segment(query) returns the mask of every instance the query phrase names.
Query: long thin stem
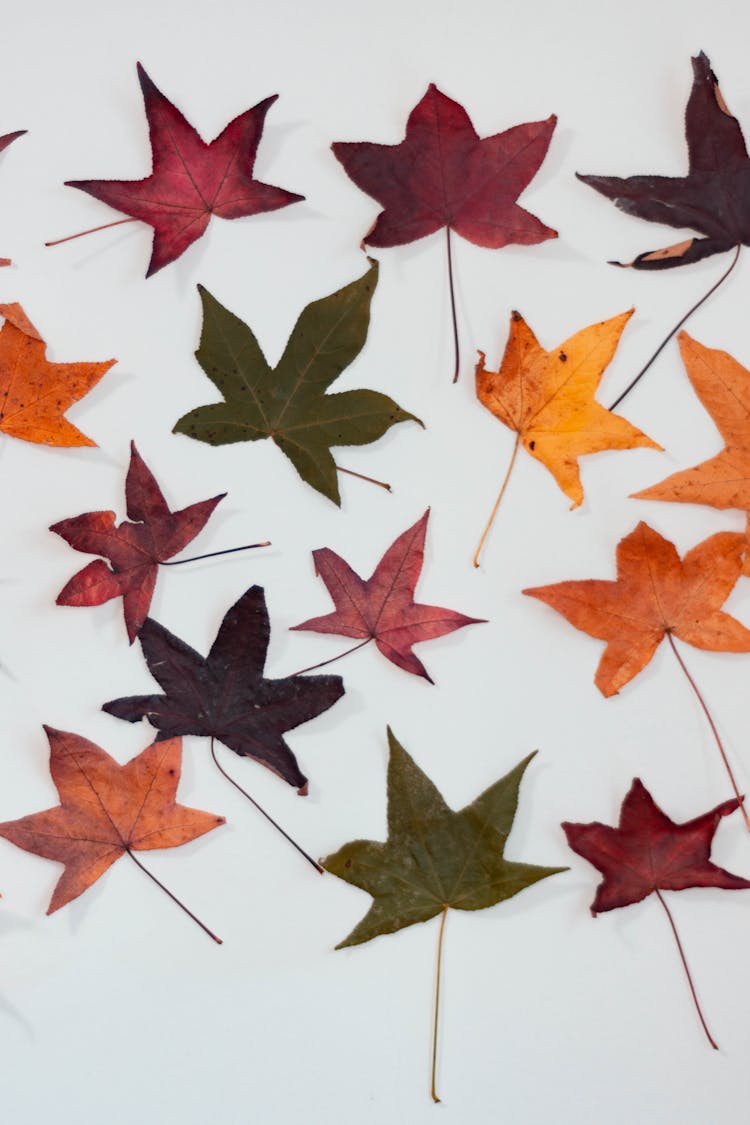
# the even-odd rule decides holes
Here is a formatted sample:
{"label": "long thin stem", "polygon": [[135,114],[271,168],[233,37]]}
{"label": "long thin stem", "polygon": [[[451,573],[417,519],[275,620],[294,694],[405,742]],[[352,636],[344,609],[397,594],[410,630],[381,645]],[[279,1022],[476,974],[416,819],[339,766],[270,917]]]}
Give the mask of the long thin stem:
{"label": "long thin stem", "polygon": [[358,650],[368,644],[374,638],[368,637],[351,648],[338,655],[302,669],[291,675],[297,676],[312,671],[330,664],[339,660]]}
{"label": "long thin stem", "polygon": [[271,817],[253,797],[232,778],[220,764],[216,755],[214,737],[210,741],[211,755],[218,770],[245,798],[251,802],[254,806],[269,822],[316,870],[320,874],[324,874],[324,868],[318,863]]}
{"label": "long thin stem", "polygon": [[228,549],[221,550],[187,558],[162,562],[160,565],[180,565],[218,556],[225,555],[251,549],[266,547],[271,545],[270,540],[246,545]]}
{"label": "long thin stem", "polygon": [[678,650],[671,631],[666,633],[673,652],[695,695],[706,717],[713,734],[732,787],[742,813],[748,831],[750,831],[750,819],[744,805],[744,801],[739,789],[733,772],[713,718],[702,695]]}
{"label": "long thin stem", "polygon": [[126,849],[127,853],[137,866],[197,924],[212,940],[218,944],[222,944],[222,940],[212,931],[174,894],[151,872],[141,863],[130,849]]}
{"label": "long thin stem", "polygon": [[714,284],[683,316],[673,327],[638,373],[608,409],[613,412],[636,385],[651,366],[675,334],[687,321],[708,299],[723,283],[729,276],[737,264],[741,246],[738,244],[733,258],[728,268]]}
{"label": "long thin stem", "polygon": [[452,322],[454,345],[454,367],[453,384],[457,382],[459,375],[460,360],[459,353],[459,342],[457,320],[453,272],[452,255],[451,232],[450,226],[446,226],[446,238],[448,271],[449,289],[451,306]]}
{"label": "long thin stem", "polygon": [[46,242],[44,247],[52,247],[99,231],[120,225],[137,221],[135,218],[127,218],[102,225],[59,239]]}
{"label": "long thin stem", "polygon": [[473,560],[474,567],[478,568],[480,564],[479,561],[482,550],[497,513],[498,509],[506,489],[514,466],[520,443],[520,433],[517,433],[510,461],[502,484],[488,521],[485,527],[474,555]]}
{"label": "long thin stem", "polygon": [[433,1101],[438,1104],[441,1100],[436,1091],[436,1078],[439,1014],[441,981],[442,951],[445,924],[448,912],[447,904],[443,910],[440,923],[437,950],[435,995],[434,1008],[434,1019],[431,1076],[431,1094]]}
{"label": "long thin stem", "polygon": [[719,1050],[718,1045],[711,1035],[701,1009],[690,971],[678,932],[671,912],[659,889],[655,889],[655,893],[665,911],[672,930],[687,978],[694,1003],[704,1031],[713,1049]]}
{"label": "long thin stem", "polygon": [[369,483],[371,483],[389,492],[393,491],[390,484],[346,468],[335,463],[335,467],[338,472],[347,474]]}

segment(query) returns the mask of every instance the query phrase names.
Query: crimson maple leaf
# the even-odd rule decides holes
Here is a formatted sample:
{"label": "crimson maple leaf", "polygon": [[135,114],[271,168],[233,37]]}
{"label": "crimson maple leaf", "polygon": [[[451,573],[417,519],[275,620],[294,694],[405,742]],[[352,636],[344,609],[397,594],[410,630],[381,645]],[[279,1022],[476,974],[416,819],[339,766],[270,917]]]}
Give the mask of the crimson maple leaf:
{"label": "crimson maple leaf", "polygon": [[62,520],[49,529],[61,536],[77,551],[104,556],[85,567],[71,578],[56,599],[57,605],[76,606],[98,605],[122,595],[125,621],[130,642],[134,640],[147,617],[154,589],[159,565],[179,552],[198,535],[225,493],[174,512],[169,508],[154,477],[131,442],[131,458],[126,480],[127,520],[116,526],[114,511],[97,511]]}
{"label": "crimson maple leaf", "polygon": [[138,75],[143,94],[153,156],[153,168],[150,175],[140,180],[68,180],[65,185],[78,188],[132,217],[154,227],[152,255],[146,276],[150,276],[177,258],[204,233],[211,216],[232,219],[277,209],[301,200],[303,196],[253,179],[253,168],[266,114],[278,95],[270,96],[231,121],[212,142],[206,143],[180,112],[159,90],[139,62]]}
{"label": "crimson maple leaf", "polygon": [[336,634],[361,639],[360,647],[372,640],[386,657],[399,667],[433,682],[423,665],[411,649],[415,643],[439,637],[467,625],[484,622],[449,609],[415,603],[412,596],[422,568],[425,538],[429,513],[429,508],[416,523],[399,536],[387,550],[370,578],[364,581],[344,559],[326,547],[313,552],[316,572],[323,580],[336,606],[335,611],[297,625],[294,629]]}
{"label": "crimson maple leaf", "polygon": [[480,140],[464,108],[431,85],[409,116],[404,140],[394,146],[369,142],[337,142],[331,148],[355,184],[384,207],[364,240],[370,246],[389,247],[411,242],[446,227],[450,288],[456,350],[456,377],[458,372],[458,348],[453,287],[450,234],[452,230],[479,246],[496,249],[512,243],[534,244],[558,235],[515,202],[534,176],[546,154],[556,122],[554,114],[544,121],[521,124]]}

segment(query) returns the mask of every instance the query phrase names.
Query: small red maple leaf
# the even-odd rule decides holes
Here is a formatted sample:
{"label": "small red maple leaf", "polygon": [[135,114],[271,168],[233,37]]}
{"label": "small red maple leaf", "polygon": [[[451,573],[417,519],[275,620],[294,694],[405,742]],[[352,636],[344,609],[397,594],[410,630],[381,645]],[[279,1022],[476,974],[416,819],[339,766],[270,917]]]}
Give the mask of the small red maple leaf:
{"label": "small red maple leaf", "polygon": [[148,614],[159,565],[178,553],[198,535],[225,493],[176,511],[170,510],[154,477],[131,442],[131,459],[126,481],[127,520],[116,526],[114,511],[97,511],[62,520],[49,529],[60,535],[77,551],[104,556],[85,567],[71,578],[56,599],[57,605],[78,606],[98,605],[122,595],[125,621],[130,643],[135,639]]}
{"label": "small red maple leaf", "polygon": [[374,639],[379,650],[398,667],[433,682],[420,660],[411,650],[415,643],[439,637],[470,624],[484,622],[449,609],[415,603],[414,590],[422,569],[425,537],[429,513],[429,508],[416,523],[399,536],[387,550],[370,578],[364,581],[335,551],[325,548],[313,552],[317,574],[322,578],[336,606],[335,611],[297,625],[294,629],[336,634],[360,639],[363,645]]}
{"label": "small red maple leaf", "polygon": [[266,114],[278,95],[270,96],[231,121],[213,141],[206,143],[177,108],[162,94],[139,63],[138,76],[143,94],[153,156],[153,168],[150,175],[140,180],[89,180],[67,181],[65,185],[78,188],[138,220],[148,223],[155,229],[152,254],[146,277],[150,276],[177,258],[204,233],[211,216],[231,219],[274,210],[304,199],[301,195],[253,179],[253,168]]}

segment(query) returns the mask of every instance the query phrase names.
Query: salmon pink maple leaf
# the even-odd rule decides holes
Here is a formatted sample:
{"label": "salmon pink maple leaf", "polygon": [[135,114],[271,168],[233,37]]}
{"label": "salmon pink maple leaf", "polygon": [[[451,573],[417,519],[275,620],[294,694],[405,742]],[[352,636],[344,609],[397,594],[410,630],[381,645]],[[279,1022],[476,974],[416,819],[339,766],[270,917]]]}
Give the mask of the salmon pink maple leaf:
{"label": "salmon pink maple leaf", "polygon": [[125,621],[130,642],[134,640],[147,617],[156,581],[158,566],[182,550],[198,535],[225,493],[176,511],[170,509],[154,477],[131,442],[131,460],[126,479],[126,498],[128,519],[116,527],[114,511],[90,512],[55,523],[50,529],[65,539],[75,550],[103,556],[74,575],[57,597],[57,605],[92,607],[122,595]]}
{"label": "salmon pink maple leaf", "polygon": [[253,168],[266,114],[278,95],[270,96],[231,121],[213,141],[206,143],[177,108],[162,94],[139,63],[138,76],[143,94],[153,156],[153,167],[150,175],[140,180],[87,180],[67,181],[65,185],[78,188],[137,220],[148,223],[154,230],[152,255],[146,276],[150,276],[177,258],[205,232],[211,216],[232,219],[277,209],[301,200],[303,196],[253,179]]}
{"label": "salmon pink maple leaf", "polygon": [[327,548],[313,551],[316,572],[323,580],[336,606],[335,612],[308,620],[293,629],[335,634],[361,639],[361,648],[372,639],[385,657],[400,668],[433,682],[422,663],[411,649],[415,643],[439,637],[470,624],[484,622],[449,609],[416,603],[414,599],[414,590],[422,569],[425,536],[430,509],[416,523],[399,536],[387,550],[370,578],[364,581],[339,555]]}

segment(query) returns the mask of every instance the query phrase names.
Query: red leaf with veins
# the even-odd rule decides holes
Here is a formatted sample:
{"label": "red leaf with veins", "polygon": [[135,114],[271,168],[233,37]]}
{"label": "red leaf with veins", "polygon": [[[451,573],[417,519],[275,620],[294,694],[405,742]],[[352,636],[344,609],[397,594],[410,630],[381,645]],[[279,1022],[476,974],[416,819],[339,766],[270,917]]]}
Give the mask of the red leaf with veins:
{"label": "red leaf with veins", "polygon": [[467,625],[484,622],[449,609],[415,603],[414,590],[422,569],[425,537],[429,513],[429,508],[416,523],[398,537],[386,552],[370,578],[365,581],[339,556],[327,547],[313,552],[317,574],[322,578],[336,606],[335,612],[308,620],[293,629],[336,634],[367,641],[374,640],[379,650],[393,663],[399,667],[433,682],[423,665],[412,651],[413,644],[439,637]]}
{"label": "red leaf with veins", "polygon": [[49,529],[60,535],[77,551],[104,556],[75,574],[56,598],[57,605],[93,606],[122,595],[125,620],[130,644],[135,639],[148,614],[159,565],[185,548],[199,533],[225,493],[174,512],[168,506],[154,477],[131,442],[131,459],[126,480],[127,520],[116,527],[114,511],[90,512],[58,522]]}
{"label": "red leaf with veins", "polygon": [[206,143],[175,106],[160,92],[139,63],[138,74],[145,105],[153,156],[153,172],[142,180],[82,180],[66,182],[136,219],[147,223],[154,228],[153,248],[147,276],[151,275],[180,256],[205,230],[212,214],[227,220],[278,209],[305,197],[253,179],[253,168],[266,114],[278,95],[265,99],[230,122],[212,142]]}

